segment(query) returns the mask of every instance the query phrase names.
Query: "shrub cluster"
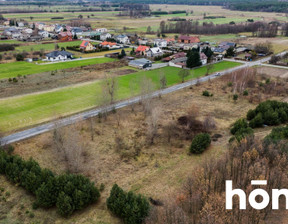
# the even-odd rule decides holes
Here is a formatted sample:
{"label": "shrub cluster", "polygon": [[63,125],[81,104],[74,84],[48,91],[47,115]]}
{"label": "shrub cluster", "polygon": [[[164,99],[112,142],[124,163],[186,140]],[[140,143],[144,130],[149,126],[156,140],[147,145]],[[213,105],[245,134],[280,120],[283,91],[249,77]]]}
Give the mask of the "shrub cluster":
{"label": "shrub cluster", "polygon": [[264,125],[277,125],[285,123],[288,121],[288,103],[268,100],[258,105],[255,110],[249,110],[247,114],[247,120],[251,122],[249,122],[249,126],[252,128],[262,127]]}
{"label": "shrub cluster", "polygon": [[8,44],[0,44],[0,52],[11,51],[15,50],[15,46],[19,46],[18,45]]}
{"label": "shrub cluster", "polygon": [[82,209],[92,203],[97,201],[100,196],[99,191],[89,179],[81,175],[64,174],[57,176],[54,175],[51,170],[41,168],[37,162],[31,159],[27,161],[16,155],[9,155],[4,151],[0,150],[0,174],[4,174],[11,182],[18,184],[34,195],[36,195],[36,201],[33,206],[36,208],[39,206],[47,208],[52,207],[56,205],[59,213],[64,216],[72,215],[73,211]]}
{"label": "shrub cluster", "polygon": [[211,139],[209,134],[205,133],[199,133],[201,134],[197,134],[193,139],[190,148],[190,153],[196,154],[200,154],[206,150],[211,143]]}
{"label": "shrub cluster", "polygon": [[238,119],[233,125],[230,131],[232,135],[235,135],[229,140],[231,141],[235,139],[236,139],[239,143],[241,139],[245,138],[245,137],[250,135],[250,136],[254,134],[253,128],[249,127],[248,122],[244,119]]}
{"label": "shrub cluster", "polygon": [[273,128],[271,133],[265,137],[265,140],[269,140],[273,142],[274,143],[278,143],[276,142],[280,141],[284,139],[287,139],[288,141],[288,126],[284,127],[281,127]]}
{"label": "shrub cluster", "polygon": [[139,194],[140,195],[137,195],[130,191],[131,192],[124,192],[116,183],[111,190],[109,198],[107,200],[107,206],[110,211],[117,216],[123,219],[124,223],[127,224],[141,224],[148,215],[150,207],[148,200],[144,197]]}

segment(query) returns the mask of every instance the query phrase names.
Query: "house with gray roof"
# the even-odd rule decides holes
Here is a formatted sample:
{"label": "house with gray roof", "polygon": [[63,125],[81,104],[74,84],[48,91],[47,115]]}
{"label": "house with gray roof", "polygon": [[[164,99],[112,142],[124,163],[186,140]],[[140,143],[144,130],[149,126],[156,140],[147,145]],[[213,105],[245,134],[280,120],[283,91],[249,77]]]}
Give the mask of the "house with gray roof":
{"label": "house with gray roof", "polygon": [[140,69],[144,69],[150,67],[152,67],[152,63],[151,61],[144,58],[139,59],[130,61],[128,65],[132,67],[138,68]]}
{"label": "house with gray roof", "polygon": [[73,59],[73,54],[69,52],[65,51],[55,51],[51,52],[47,54],[46,55],[46,60],[51,61],[61,61],[71,59]]}

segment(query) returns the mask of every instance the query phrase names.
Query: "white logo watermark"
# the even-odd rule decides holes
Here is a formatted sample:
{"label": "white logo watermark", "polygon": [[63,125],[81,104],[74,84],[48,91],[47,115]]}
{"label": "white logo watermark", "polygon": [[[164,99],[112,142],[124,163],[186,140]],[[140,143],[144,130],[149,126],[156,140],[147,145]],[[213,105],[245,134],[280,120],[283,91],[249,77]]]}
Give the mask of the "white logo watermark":
{"label": "white logo watermark", "polygon": [[[239,207],[242,211],[246,209],[246,194],[243,190],[239,189],[232,189],[232,180],[227,180],[226,183],[226,209],[230,209],[229,210],[233,209],[233,196],[238,196],[239,198]],[[257,210],[259,210],[263,209],[267,207],[270,201],[270,197],[268,193],[268,192],[263,189],[254,189],[249,195],[248,200],[251,207]],[[272,189],[272,209],[276,210],[279,209],[279,198],[281,195],[285,196],[286,200],[286,209],[288,209],[288,189]],[[259,186],[263,185],[267,185],[267,181],[265,180],[252,180],[250,185],[255,185]],[[257,195],[262,197],[262,201],[257,203],[256,199]]]}

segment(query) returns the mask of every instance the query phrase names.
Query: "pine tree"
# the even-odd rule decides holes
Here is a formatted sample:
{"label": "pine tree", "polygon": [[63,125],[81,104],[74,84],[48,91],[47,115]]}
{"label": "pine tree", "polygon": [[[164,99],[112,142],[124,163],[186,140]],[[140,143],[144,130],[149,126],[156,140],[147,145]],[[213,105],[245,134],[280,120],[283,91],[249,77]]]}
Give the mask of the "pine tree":
{"label": "pine tree", "polygon": [[189,68],[197,67],[202,65],[200,58],[199,52],[197,51],[189,51],[187,54],[188,59],[187,57],[186,67],[187,66]]}
{"label": "pine tree", "polygon": [[58,197],[57,200],[56,206],[57,206],[58,211],[61,215],[66,216],[66,217],[71,215],[72,214],[74,210],[72,198],[64,193],[65,192],[61,192]]}

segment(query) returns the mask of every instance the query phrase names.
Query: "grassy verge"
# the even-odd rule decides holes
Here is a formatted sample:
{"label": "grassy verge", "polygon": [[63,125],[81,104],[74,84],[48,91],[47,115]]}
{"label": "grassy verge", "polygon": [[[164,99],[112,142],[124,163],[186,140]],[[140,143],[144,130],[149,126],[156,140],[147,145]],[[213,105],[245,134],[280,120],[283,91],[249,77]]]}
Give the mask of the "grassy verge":
{"label": "grassy verge", "polygon": [[33,63],[23,62],[16,62],[4,64],[0,64],[0,79],[2,79],[16,77],[19,75],[27,75],[34,74],[51,71],[77,67],[89,65],[104,63],[113,61],[116,59],[106,58],[94,58],[96,59],[91,59],[75,61],[61,62],[52,64],[38,65]]}
{"label": "grassy verge", "polygon": [[[5,99],[0,99],[0,126],[3,131],[9,131],[40,123],[46,121],[51,120],[53,117],[61,115],[66,115],[78,112],[97,106],[101,105],[101,81],[98,80],[92,83],[63,88],[59,90],[43,93],[16,97]],[[164,73],[167,80],[167,87],[181,82],[178,76],[179,68],[171,67],[166,67],[160,69],[148,71],[142,71],[127,75],[118,77],[117,79],[118,83],[117,100],[120,100],[128,98],[140,92],[140,78],[145,76],[149,78],[154,82],[156,87],[158,87],[160,74]],[[239,63],[223,61],[215,65],[212,72],[214,72],[234,67],[239,65]],[[205,66],[191,71],[191,73],[187,80],[199,77],[205,75],[206,71]],[[130,85],[133,81],[135,83],[133,92],[131,94]]]}

